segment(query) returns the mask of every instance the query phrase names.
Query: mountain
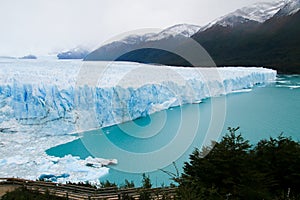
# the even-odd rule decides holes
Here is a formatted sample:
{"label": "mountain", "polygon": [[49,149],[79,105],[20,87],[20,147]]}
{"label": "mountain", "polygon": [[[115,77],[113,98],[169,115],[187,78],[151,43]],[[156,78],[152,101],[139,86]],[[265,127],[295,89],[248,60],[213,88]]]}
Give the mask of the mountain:
{"label": "mountain", "polygon": [[216,25],[227,26],[233,26],[249,22],[261,23],[270,18],[284,6],[284,1],[280,0],[272,3],[264,3],[256,4],[236,10],[236,11],[220,18],[203,27],[187,24],[181,24],[170,27],[156,34],[154,33],[150,33],[143,35],[131,35],[121,40],[107,44],[99,48],[87,56],[84,60],[112,60],[131,61],[147,63],[157,63],[180,66],[190,65],[191,64],[179,56],[164,50],[156,48],[159,47],[164,47],[167,49],[175,49],[183,43],[187,37],[190,37],[197,32],[202,32]]}
{"label": "mountain", "polygon": [[57,53],[57,58],[60,59],[82,59],[86,57],[90,52],[90,51],[86,49],[81,47],[77,47],[77,48],[72,49],[68,51],[62,52],[58,54]]}
{"label": "mountain", "polygon": [[231,27],[250,22],[262,23],[274,16],[281,8],[285,6],[285,0],[281,0],[273,2],[268,2],[256,3],[252,5],[238,9],[235,11],[219,18],[213,21],[205,26],[204,26],[199,30],[202,32],[212,27],[213,26],[219,25],[225,27]]}
{"label": "mountain", "polygon": [[292,1],[288,1],[274,16],[262,23],[259,23],[251,21],[234,26],[224,26],[217,24],[204,31],[197,33],[191,37],[198,42],[206,49],[218,66],[264,66],[276,69],[277,70],[282,73],[300,73],[300,29],[299,25],[300,23],[299,0]]}
{"label": "mountain", "polygon": [[[131,35],[121,40],[110,43],[102,46],[87,56],[84,60],[119,60],[128,61],[147,62],[149,56],[149,63],[156,63],[152,61],[152,57],[163,57],[164,51],[162,50],[155,50],[151,52],[151,55],[144,54],[143,52],[138,52],[138,55],[136,55],[136,50],[148,51],[144,49],[154,49],[150,47],[165,46],[171,48],[178,45],[188,37],[192,36],[195,33],[201,28],[195,25],[185,24],[179,24],[165,29],[158,33],[150,33],[142,35]],[[128,54],[129,52],[133,52],[133,54]]]}
{"label": "mountain", "polygon": [[[116,41],[112,43],[101,47],[87,56],[87,60],[113,60],[132,61],[146,63],[154,63],[177,66],[192,66],[189,62],[183,58],[171,52],[156,48],[162,46],[172,50],[181,49],[186,46],[188,42],[187,37],[190,36],[204,47],[218,66],[266,66],[277,70],[282,73],[300,73],[300,41],[299,18],[300,0],[280,0],[270,3],[259,3],[239,9],[214,21],[203,27],[196,27],[184,25],[177,25],[164,30],[157,34],[148,34],[141,36],[130,36],[120,41]],[[198,29],[198,33],[192,33]],[[184,34],[176,34],[176,32]],[[174,29],[175,34],[172,33]]]}
{"label": "mountain", "polygon": [[292,15],[296,13],[300,10],[300,1],[298,0],[289,0],[291,1],[287,1],[287,2],[275,16],[285,16]]}
{"label": "mountain", "polygon": [[190,37],[198,31],[199,31],[201,27],[196,25],[186,24],[179,24],[170,27],[163,30],[157,34],[148,35],[148,37],[146,37],[146,42],[158,40],[164,39],[172,37],[179,37],[183,36],[186,37]]}
{"label": "mountain", "polygon": [[34,55],[30,55],[32,54],[28,55],[18,58],[21,59],[36,59],[38,58]]}
{"label": "mountain", "polygon": [[16,57],[8,56],[0,56],[0,59],[16,59]]}

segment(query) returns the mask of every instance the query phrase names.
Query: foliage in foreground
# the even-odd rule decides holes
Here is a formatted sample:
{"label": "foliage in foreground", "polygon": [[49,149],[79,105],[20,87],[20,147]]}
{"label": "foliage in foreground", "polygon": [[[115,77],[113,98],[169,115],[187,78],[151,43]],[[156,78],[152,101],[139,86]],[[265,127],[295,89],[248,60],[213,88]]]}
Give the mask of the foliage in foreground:
{"label": "foliage in foreground", "polygon": [[204,147],[201,152],[198,148],[190,155],[190,161],[185,163],[183,176],[179,179],[178,196],[179,199],[215,199],[213,200],[223,199],[300,199],[300,143],[281,135],[277,138],[271,138],[268,140],[262,140],[252,147],[241,135],[235,132],[240,128],[228,128],[229,133],[224,136],[220,142],[214,142],[211,147]]}
{"label": "foliage in foreground", "polygon": [[50,200],[48,199],[55,200],[64,200],[67,198],[59,197],[52,195],[51,195],[47,190],[45,194],[42,194],[36,191],[29,190],[23,187],[19,188],[16,189],[16,190],[9,192],[8,192],[0,199],[3,200]]}

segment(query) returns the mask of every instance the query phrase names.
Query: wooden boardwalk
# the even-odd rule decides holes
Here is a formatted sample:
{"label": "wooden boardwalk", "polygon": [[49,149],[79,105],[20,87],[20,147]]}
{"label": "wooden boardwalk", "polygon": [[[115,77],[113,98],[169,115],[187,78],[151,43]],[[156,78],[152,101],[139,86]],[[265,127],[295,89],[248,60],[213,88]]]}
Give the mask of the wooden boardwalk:
{"label": "wooden boardwalk", "polygon": [[123,189],[115,187],[107,188],[94,188],[75,185],[65,184],[51,183],[53,182],[36,181],[14,178],[0,178],[0,187],[8,186],[12,187],[24,187],[30,190],[37,191],[44,193],[48,190],[50,194],[57,196],[64,197],[68,199],[77,200],[87,199],[90,200],[117,200],[126,198],[130,197],[133,199],[139,199],[141,193],[146,192],[151,196],[151,199],[159,200],[160,199],[175,199],[176,193],[176,188],[165,187],[163,188],[150,188],[152,189],[133,188]]}

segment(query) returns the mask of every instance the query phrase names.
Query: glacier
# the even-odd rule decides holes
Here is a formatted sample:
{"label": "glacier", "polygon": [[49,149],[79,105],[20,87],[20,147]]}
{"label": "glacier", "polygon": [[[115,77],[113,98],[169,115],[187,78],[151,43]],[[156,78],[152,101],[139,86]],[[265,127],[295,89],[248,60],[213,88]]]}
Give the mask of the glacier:
{"label": "glacier", "polygon": [[[98,183],[100,178],[109,172],[106,165],[118,161],[95,158],[88,158],[84,160],[69,155],[62,158],[58,158],[46,155],[45,150],[74,140],[81,136],[72,133],[110,126],[131,120],[173,107],[191,103],[197,103],[206,98],[237,92],[249,89],[258,84],[266,84],[276,80],[276,71],[264,68],[227,67],[221,68],[194,68],[163,66],[126,62],[87,62],[75,60],[53,60],[49,59],[25,60],[14,60],[0,59],[0,177],[12,176],[26,178],[35,180],[42,175],[55,175],[61,181],[69,181],[76,182],[86,180]],[[96,168],[88,167],[86,163],[101,164]],[[85,123],[80,125],[83,117]],[[65,173],[69,176],[61,176]]]}

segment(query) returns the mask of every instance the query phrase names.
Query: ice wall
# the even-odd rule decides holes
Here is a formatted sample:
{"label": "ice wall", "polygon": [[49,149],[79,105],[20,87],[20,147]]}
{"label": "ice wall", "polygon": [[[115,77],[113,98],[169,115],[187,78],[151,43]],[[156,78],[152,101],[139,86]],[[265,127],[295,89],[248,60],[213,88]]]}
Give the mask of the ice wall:
{"label": "ice wall", "polygon": [[[82,113],[93,112],[98,120],[86,129],[107,126],[134,119],[171,107],[189,103],[196,103],[205,98],[226,94],[239,90],[250,88],[257,84],[265,84],[276,79],[276,71],[263,68],[244,68],[240,67],[212,68],[191,68],[156,66],[123,62],[118,62],[108,65],[99,62],[99,75],[94,85],[89,83],[85,84],[78,84],[77,79],[81,77],[82,69],[90,66],[75,66],[62,68],[56,67],[20,67],[0,68],[0,128],[1,132],[18,131],[19,125],[30,127],[38,127],[40,132],[48,134],[63,134],[75,131],[75,124]],[[86,74],[87,81],[93,78]],[[90,76],[95,75],[94,71]]]}

